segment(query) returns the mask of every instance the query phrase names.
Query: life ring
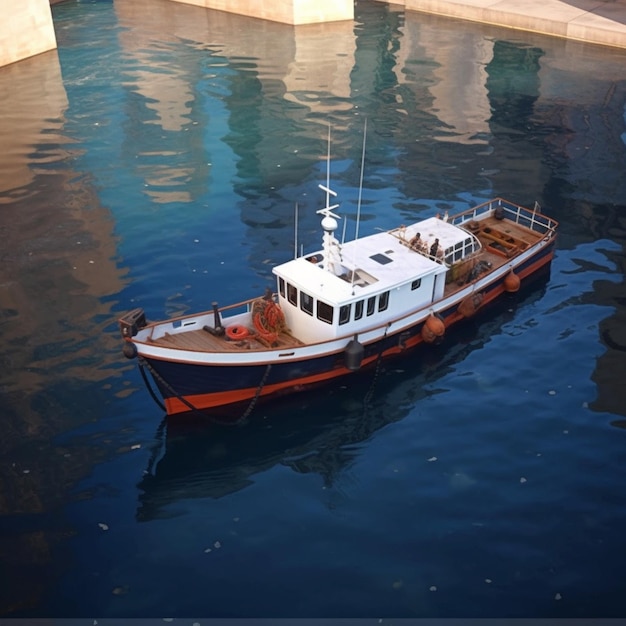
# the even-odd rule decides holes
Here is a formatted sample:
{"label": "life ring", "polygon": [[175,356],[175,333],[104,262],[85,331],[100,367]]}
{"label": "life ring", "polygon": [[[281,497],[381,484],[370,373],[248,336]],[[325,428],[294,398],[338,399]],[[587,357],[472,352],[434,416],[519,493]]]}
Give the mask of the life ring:
{"label": "life ring", "polygon": [[250,336],[250,331],[243,325],[236,324],[226,328],[226,334],[229,339],[234,341],[244,339]]}

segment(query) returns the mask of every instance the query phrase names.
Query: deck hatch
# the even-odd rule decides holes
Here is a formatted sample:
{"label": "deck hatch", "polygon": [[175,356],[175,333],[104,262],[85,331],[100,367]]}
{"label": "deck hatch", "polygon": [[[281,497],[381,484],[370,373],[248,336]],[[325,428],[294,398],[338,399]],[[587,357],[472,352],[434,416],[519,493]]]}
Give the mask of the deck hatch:
{"label": "deck hatch", "polygon": [[382,253],[378,253],[371,256],[370,257],[372,260],[382,265],[385,265],[392,262],[392,259]]}

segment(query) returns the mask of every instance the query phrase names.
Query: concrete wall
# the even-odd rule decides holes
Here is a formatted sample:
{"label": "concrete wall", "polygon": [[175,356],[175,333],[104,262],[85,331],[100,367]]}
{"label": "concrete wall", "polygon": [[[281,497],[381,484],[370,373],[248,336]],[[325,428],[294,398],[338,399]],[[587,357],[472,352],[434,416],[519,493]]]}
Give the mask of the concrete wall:
{"label": "concrete wall", "polygon": [[4,66],[53,49],[57,47],[49,0],[0,0],[0,14],[2,18],[0,22],[0,66]]}
{"label": "concrete wall", "polygon": [[626,10],[624,0],[452,0],[379,0],[391,4],[399,4],[406,9],[499,26],[517,29],[592,43],[626,48],[626,27],[625,22]]}
{"label": "concrete wall", "polygon": [[333,0],[329,1],[317,0],[175,0],[181,2],[206,8],[220,10],[263,19],[294,25],[347,20],[354,20],[354,0]]}

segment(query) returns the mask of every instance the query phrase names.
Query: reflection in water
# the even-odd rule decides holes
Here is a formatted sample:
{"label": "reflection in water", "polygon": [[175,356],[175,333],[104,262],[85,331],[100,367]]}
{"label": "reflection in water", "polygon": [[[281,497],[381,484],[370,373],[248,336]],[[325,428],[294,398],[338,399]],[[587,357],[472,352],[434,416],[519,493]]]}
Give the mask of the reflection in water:
{"label": "reflection in water", "polygon": [[451,373],[471,353],[479,350],[502,332],[502,328],[514,318],[518,307],[529,307],[544,296],[549,274],[545,273],[514,296],[494,304],[475,325],[471,322],[448,333],[442,346],[427,346],[418,357],[414,354],[394,360],[378,375],[370,370],[356,374],[350,379],[348,387],[331,387],[322,394],[311,392],[288,398],[272,408],[269,421],[262,406],[257,409],[253,418],[243,425],[210,427],[194,420],[166,419],[159,427],[150,463],[138,487],[140,491],[137,520],[146,521],[182,514],[185,500],[197,498],[222,498],[254,483],[255,476],[277,464],[285,465],[299,473],[315,473],[321,476],[325,486],[329,488],[356,456],[361,446],[381,428],[406,417],[417,403],[431,393],[438,380]]}
{"label": "reflection in water", "polygon": [[[419,216],[501,194],[528,205],[537,200],[561,223],[557,265],[572,251],[585,257],[572,274],[560,273],[558,285],[530,292],[525,307],[552,297],[555,310],[573,308],[580,298],[591,305],[584,339],[576,344],[578,362],[591,367],[597,397],[589,406],[622,428],[626,399],[619,372],[626,371],[626,306],[623,300],[624,199],[626,191],[624,52],[402,11],[401,5],[359,1],[354,22],[296,27],[160,0],[117,0],[110,2],[63,2],[53,8],[59,50],[0,69],[0,258],[0,376],[4,433],[0,446],[1,557],[13,574],[0,591],[0,614],[38,606],[67,566],[70,535],[88,536],[94,521],[80,518],[67,503],[85,497],[84,511],[96,517],[107,494],[127,491],[145,469],[145,458],[128,456],[129,440],[151,443],[158,414],[133,367],[122,360],[113,322],[119,311],[143,305],[151,316],[206,308],[209,301],[262,290],[271,275],[271,264],[293,254],[293,204],[300,205],[300,240],[306,247],[319,244],[316,186],[323,178],[327,124],[333,127],[333,179],[352,227],[356,212],[363,118],[369,119],[361,232],[398,225]],[[331,486],[389,423],[406,424],[436,383],[476,350],[495,368],[511,365],[488,345],[510,314],[504,309],[456,333],[419,368],[399,362],[379,378],[366,411],[361,398],[370,391],[371,375],[356,376],[350,389],[332,389],[333,404],[314,393],[262,409],[243,428],[189,430],[166,425],[148,472],[128,498],[132,515],[143,521],[175,515],[186,499],[219,498],[220,506],[268,468],[286,464],[296,472],[318,474]],[[572,357],[548,313],[532,321],[558,369]],[[567,416],[572,408],[562,394],[540,409]],[[599,272],[591,290],[585,284],[604,255],[616,268]],[[485,395],[468,393],[468,411],[481,412]],[[537,440],[550,439],[543,421],[532,422]],[[82,487],[92,473],[104,483]],[[133,549],[113,555],[126,563]],[[446,523],[429,511],[433,525]],[[561,482],[572,472],[565,464]]]}
{"label": "reflection in water", "polygon": [[[0,172],[0,203],[5,204],[23,196],[27,191],[37,171],[37,166],[44,167],[46,163],[59,161],[67,154],[62,146],[65,142],[62,132],[65,111],[68,105],[66,92],[63,85],[57,51],[52,51],[2,68],[2,81],[6,84],[20,85],[19,89],[3,89],[2,100],[2,123],[0,127]],[[31,157],[38,146],[36,163]]]}
{"label": "reflection in water", "polygon": [[[101,205],[89,177],[71,166],[80,153],[64,130],[69,104],[56,50],[1,69],[2,117],[0,128],[0,230],[2,266],[0,284],[0,354],[3,430],[0,451],[4,471],[0,473],[0,515],[3,521],[0,547],[1,561],[12,576],[3,578],[3,593],[12,608],[35,602],[50,578],[58,575],[65,565],[53,559],[57,544],[72,534],[66,523],[50,512],[66,500],[68,482],[79,481],[104,454],[80,447],[70,451],[54,442],[54,436],[87,421],[100,419],[110,391],[105,382],[110,375],[111,336],[101,333],[111,315],[111,306],[101,300],[123,289],[122,273],[113,260],[116,254],[111,216]],[[82,410],[73,411],[71,398],[77,398]],[[6,609],[0,600],[0,615]]]}

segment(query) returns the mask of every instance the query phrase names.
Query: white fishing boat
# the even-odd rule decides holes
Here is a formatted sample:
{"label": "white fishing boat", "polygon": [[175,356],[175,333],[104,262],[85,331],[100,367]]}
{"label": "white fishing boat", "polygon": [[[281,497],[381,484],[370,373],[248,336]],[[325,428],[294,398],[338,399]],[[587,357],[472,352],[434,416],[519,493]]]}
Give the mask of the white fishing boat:
{"label": "white fishing boat", "polygon": [[272,268],[277,284],[263,295],[221,308],[214,302],[210,311],[149,323],[142,308],[131,311],[118,320],[127,358],[138,358],[141,372],[154,398],[161,402],[149,382],[149,373],[163,401],[162,406],[167,414],[216,412],[229,407],[248,412],[259,399],[291,392],[343,377],[425,344],[441,342],[450,326],[477,314],[487,304],[509,292],[516,292],[522,284],[549,267],[555,250],[557,222],[541,212],[538,206],[529,209],[499,197],[452,215],[439,215],[345,242],[337,240],[339,213],[328,179],[321,187],[327,199],[321,210],[322,247]]}

